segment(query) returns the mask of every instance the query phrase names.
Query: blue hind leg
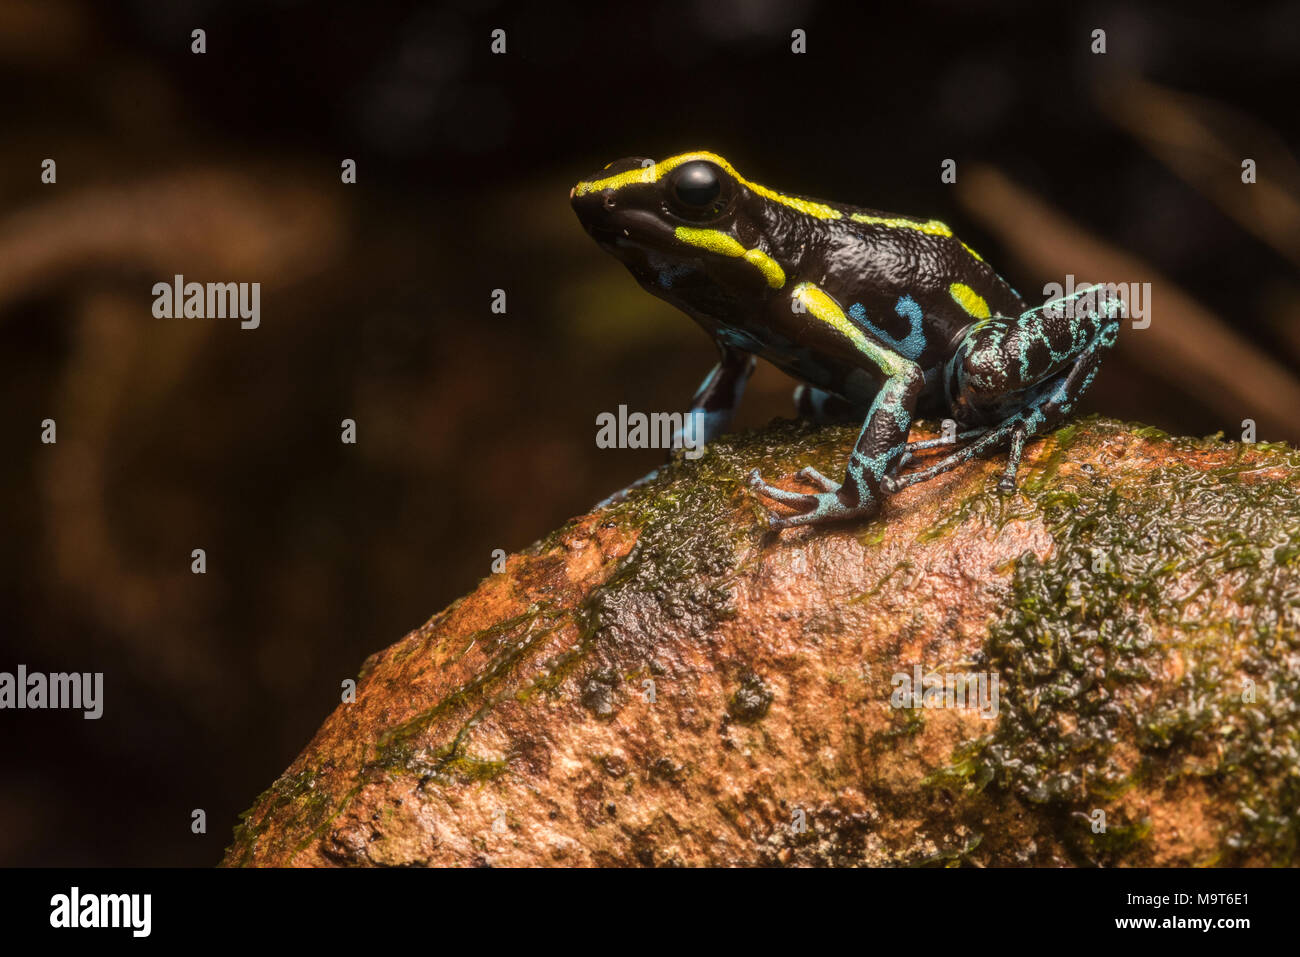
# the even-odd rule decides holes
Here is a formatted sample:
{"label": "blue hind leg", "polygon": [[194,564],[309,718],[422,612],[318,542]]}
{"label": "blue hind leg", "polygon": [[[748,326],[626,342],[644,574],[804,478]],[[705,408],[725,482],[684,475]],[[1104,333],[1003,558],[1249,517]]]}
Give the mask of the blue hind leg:
{"label": "blue hind leg", "polygon": [[[954,410],[967,416],[988,409],[1006,409],[1008,398],[1019,394],[1024,400],[992,428],[975,432],[978,438],[933,466],[903,475],[887,478],[883,485],[891,493],[927,480],[1002,446],[1010,448],[1006,468],[998,483],[1000,491],[1012,491],[1026,441],[1055,427],[1071,413],[1097,373],[1103,352],[1115,345],[1123,303],[1115,298],[1094,303],[1087,299],[1096,287],[1085,287],[1067,299],[1051,302],[1023,314],[1018,321],[995,316],[974,326],[950,363],[950,381],[955,383]],[[1068,303],[1076,304],[1076,309],[1056,309]]]}

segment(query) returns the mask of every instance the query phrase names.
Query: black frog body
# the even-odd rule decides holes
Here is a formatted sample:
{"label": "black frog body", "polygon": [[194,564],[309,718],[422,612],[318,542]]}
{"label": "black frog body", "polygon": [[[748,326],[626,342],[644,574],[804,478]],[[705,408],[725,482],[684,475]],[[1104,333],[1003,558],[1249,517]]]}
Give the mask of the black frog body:
{"label": "black frog body", "polygon": [[[1093,377],[1101,351],[1113,344],[1118,327],[1116,302],[1099,302],[1088,286],[1068,298],[1029,311],[1016,291],[943,223],[777,192],[743,177],[728,161],[714,153],[692,151],[657,162],[640,158],[621,159],[570,190],[573,207],[588,233],[627,267],[644,288],[690,315],[715,339],[722,357],[691,403],[705,442],[726,427],[757,356],[766,359],[807,384],[795,397],[801,412],[818,418],[856,409],[864,426],[841,484],[806,468],[799,476],[822,489],[818,494],[791,492],[749,477],[754,489],[796,512],[771,519],[775,528],[873,514],[884,495],[954,467],[977,453],[1010,443],[1011,454],[1004,485],[1012,484],[1025,439],[1064,417]],[[896,475],[919,445],[906,442],[911,419],[917,414],[952,417],[971,444],[931,469]]]}

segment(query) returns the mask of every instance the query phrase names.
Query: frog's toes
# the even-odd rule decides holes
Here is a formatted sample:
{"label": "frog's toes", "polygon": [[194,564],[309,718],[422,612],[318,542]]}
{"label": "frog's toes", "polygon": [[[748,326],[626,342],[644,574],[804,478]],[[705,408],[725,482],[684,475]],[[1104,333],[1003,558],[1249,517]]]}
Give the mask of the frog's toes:
{"label": "frog's toes", "polygon": [[816,496],[805,493],[792,492],[777,487],[763,481],[758,470],[754,469],[746,476],[746,482],[749,487],[760,494],[773,500],[800,509],[811,509],[816,507]]}
{"label": "frog's toes", "polygon": [[999,493],[1004,494],[1013,494],[1016,490],[1017,484],[1014,478],[1004,475],[999,480],[996,487]]}
{"label": "frog's toes", "polygon": [[796,477],[817,486],[823,491],[829,492],[838,491],[840,484],[829,479],[813,467],[805,467],[796,473]]}
{"label": "frog's toes", "polygon": [[880,487],[885,494],[891,495],[900,490],[898,475],[901,470],[913,457],[910,452],[905,452],[890,464],[881,480]]}
{"label": "frog's toes", "polygon": [[900,463],[890,468],[882,478],[880,484],[880,488],[883,493],[891,496],[897,493],[907,486],[908,483],[904,481],[905,477],[899,475],[900,467]]}
{"label": "frog's toes", "polygon": [[[792,515],[780,515],[770,512],[767,517],[769,529],[776,531],[801,525],[811,524],[826,520],[827,516],[819,502],[809,509]],[[833,497],[835,493],[821,493]],[[821,499],[823,495],[817,495],[815,499]]]}
{"label": "frog's toes", "polygon": [[876,513],[880,504],[873,498],[855,505],[846,505],[839,495],[842,486],[829,480],[814,469],[806,469],[797,474],[799,478],[824,487],[824,491],[815,494],[797,493],[778,488],[763,481],[756,469],[746,477],[749,487],[765,497],[796,510],[794,515],[780,515],[768,513],[768,526],[775,530],[844,519],[866,517]]}
{"label": "frog's toes", "polygon": [[813,507],[793,515],[781,515],[769,514],[768,524],[771,529],[777,530],[804,525],[820,524],[826,522],[870,517],[878,510],[878,502],[874,499],[870,499],[857,505],[847,505],[841,500],[837,489],[810,496],[815,502]]}

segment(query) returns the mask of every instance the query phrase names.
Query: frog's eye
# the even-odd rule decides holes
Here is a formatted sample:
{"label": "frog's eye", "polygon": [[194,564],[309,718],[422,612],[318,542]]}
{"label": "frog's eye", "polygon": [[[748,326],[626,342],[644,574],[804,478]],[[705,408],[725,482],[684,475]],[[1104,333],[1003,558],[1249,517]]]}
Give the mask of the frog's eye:
{"label": "frog's eye", "polygon": [[713,164],[703,161],[695,161],[684,164],[672,172],[670,183],[670,192],[675,204],[685,213],[697,215],[715,212],[715,206],[722,191],[722,180],[718,169]]}

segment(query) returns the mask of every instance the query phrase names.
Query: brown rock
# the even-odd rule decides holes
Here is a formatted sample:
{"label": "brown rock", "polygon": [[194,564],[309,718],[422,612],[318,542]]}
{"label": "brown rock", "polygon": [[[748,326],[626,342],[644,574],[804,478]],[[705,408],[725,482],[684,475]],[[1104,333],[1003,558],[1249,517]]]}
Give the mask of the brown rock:
{"label": "brown rock", "polygon": [[[787,423],[723,439],[614,508],[579,518],[507,563],[507,569],[362,666],[356,703],[339,705],[291,767],[243,817],[226,865],[321,865],[1144,864],[1300,864],[1300,670],[1300,455],[1284,446],[1181,439],[1105,420],[1088,420],[1031,445],[1016,495],[993,491],[1001,461],[978,461],[895,496],[871,522],[771,534],[741,480],[751,468],[788,479],[803,464],[838,474],[856,430]],[[901,694],[918,669],[926,676],[984,676],[989,716],[932,691],[917,709]]]}

